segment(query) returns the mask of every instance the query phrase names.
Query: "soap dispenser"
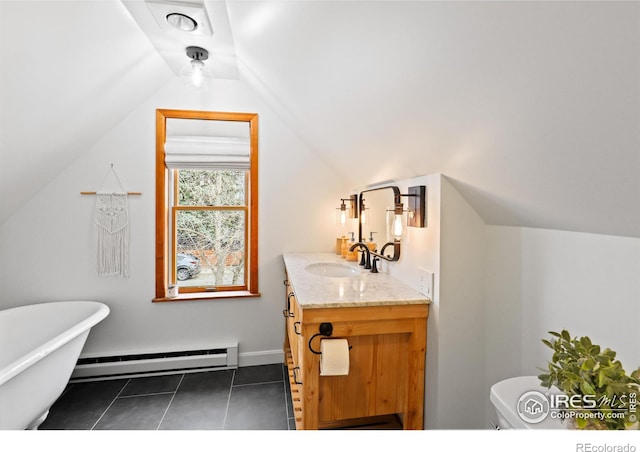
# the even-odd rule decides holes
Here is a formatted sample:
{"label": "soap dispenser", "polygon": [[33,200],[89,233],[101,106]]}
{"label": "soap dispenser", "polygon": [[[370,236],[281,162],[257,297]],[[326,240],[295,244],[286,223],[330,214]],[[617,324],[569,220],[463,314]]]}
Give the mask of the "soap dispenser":
{"label": "soap dispenser", "polygon": [[[341,256],[343,259],[346,258],[347,250],[347,245],[349,241],[349,237],[345,237],[341,244],[341,253],[340,251]],[[353,233],[349,233],[347,234],[351,234]]]}
{"label": "soap dispenser", "polygon": [[346,241],[347,241],[347,237],[343,235],[341,236],[336,238],[336,246],[335,251],[337,255],[341,255]]}
{"label": "soap dispenser", "polygon": [[356,244],[355,238],[355,234],[354,232],[350,232],[351,236],[349,240],[346,241],[345,246],[345,250],[344,257],[345,257],[347,261],[353,262],[358,260],[358,251],[359,250],[355,249],[352,251],[350,251],[351,247]]}
{"label": "soap dispenser", "polygon": [[371,251],[375,252],[377,248],[377,244],[374,240],[373,234],[378,233],[374,231],[370,231],[370,235],[369,242],[366,243],[366,244],[370,251]]}

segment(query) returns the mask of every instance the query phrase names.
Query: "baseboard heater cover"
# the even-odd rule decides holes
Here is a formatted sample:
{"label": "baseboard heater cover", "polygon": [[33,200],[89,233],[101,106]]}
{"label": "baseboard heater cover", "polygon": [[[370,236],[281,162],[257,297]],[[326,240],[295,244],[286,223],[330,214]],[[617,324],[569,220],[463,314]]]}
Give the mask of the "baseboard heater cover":
{"label": "baseboard heater cover", "polygon": [[218,369],[234,369],[238,367],[238,347],[237,343],[230,346],[219,348],[198,349],[162,352],[92,357],[80,357],[71,376],[72,381],[91,379],[101,379],[131,377],[139,377],[157,374],[167,374],[181,372],[188,372]]}

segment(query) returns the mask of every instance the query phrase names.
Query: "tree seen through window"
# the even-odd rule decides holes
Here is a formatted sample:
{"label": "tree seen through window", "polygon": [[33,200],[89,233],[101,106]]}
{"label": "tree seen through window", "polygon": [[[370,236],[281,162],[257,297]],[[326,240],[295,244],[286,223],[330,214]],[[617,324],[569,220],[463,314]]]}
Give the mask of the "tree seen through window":
{"label": "tree seen through window", "polygon": [[[198,170],[190,170],[182,169],[178,170],[175,211],[177,267],[176,274],[177,283],[182,287],[207,286],[246,286],[245,276],[246,224],[247,209],[246,171]],[[191,267],[198,266],[198,269],[188,268],[191,261]],[[190,257],[196,258],[196,265]]]}

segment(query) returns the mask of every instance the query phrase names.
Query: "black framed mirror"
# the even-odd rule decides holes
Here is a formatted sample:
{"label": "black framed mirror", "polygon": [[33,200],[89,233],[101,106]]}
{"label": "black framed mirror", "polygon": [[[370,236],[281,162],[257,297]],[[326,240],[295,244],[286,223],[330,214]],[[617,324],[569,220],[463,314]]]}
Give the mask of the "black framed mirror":
{"label": "black framed mirror", "polygon": [[[399,188],[393,185],[371,188],[363,191],[358,195],[359,227],[358,236],[359,242],[368,244],[372,241],[376,244],[371,254],[376,257],[389,261],[397,261],[400,256],[400,242],[393,237],[393,224],[395,208],[401,203],[401,196]],[[393,255],[384,255],[388,249],[393,249]]]}

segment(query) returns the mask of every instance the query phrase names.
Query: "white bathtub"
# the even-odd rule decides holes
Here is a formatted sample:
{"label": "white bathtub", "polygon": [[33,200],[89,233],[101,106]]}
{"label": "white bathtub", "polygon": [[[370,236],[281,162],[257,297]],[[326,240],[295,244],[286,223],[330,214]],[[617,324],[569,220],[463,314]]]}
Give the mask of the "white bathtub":
{"label": "white bathtub", "polygon": [[109,308],[102,303],[87,301],[63,301],[29,305],[0,311],[0,430],[37,428],[46,418],[49,408],[61,394],[66,386],[91,328],[109,314]]}

